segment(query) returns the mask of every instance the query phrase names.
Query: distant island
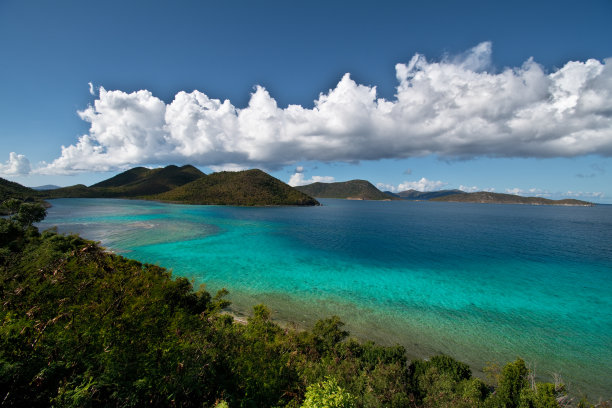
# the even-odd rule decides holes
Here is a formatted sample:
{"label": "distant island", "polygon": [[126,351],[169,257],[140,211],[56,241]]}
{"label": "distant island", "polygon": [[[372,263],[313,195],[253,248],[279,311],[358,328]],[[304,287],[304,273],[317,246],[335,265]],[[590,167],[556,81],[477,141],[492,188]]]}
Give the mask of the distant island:
{"label": "distant island", "polygon": [[257,169],[235,172],[220,172],[207,175],[191,165],[179,166],[171,165],[163,168],[149,169],[142,167],[133,168],[89,187],[81,184],[72,186],[38,191],[0,178],[0,202],[10,197],[29,202],[41,202],[46,199],[63,198],[134,198],[188,204],[202,204],[252,206],[278,206],[285,205],[308,206],[319,205],[318,201],[262,171]]}
{"label": "distant island", "polygon": [[384,193],[390,194],[403,199],[410,200],[430,200],[435,198],[464,193],[464,191],[456,189],[448,190],[442,190],[425,192],[412,189],[404,191],[398,193],[386,192]]}
{"label": "distant island", "polygon": [[396,193],[388,191],[381,191],[369,182],[365,180],[349,180],[351,181],[327,183],[318,182],[295,188],[315,198],[328,198],[362,200],[403,200],[449,202],[505,204],[550,205],[573,206],[593,206],[593,203],[574,199],[553,200],[539,197],[527,197],[509,194],[486,192],[467,193],[458,189],[431,191],[424,192],[412,189]]}
{"label": "distant island", "polygon": [[398,197],[382,192],[369,182],[365,180],[349,180],[351,181],[327,183],[318,182],[302,186],[296,187],[296,189],[313,197],[322,198],[334,198],[360,200],[398,200]]}
{"label": "distant island", "polygon": [[573,206],[593,206],[593,203],[574,199],[553,200],[540,197],[526,197],[508,194],[488,192],[476,192],[472,193],[464,193],[448,195],[439,197],[431,198],[430,201],[443,202],[462,202],[477,203],[500,204],[513,204],[536,205],[550,205]]}
{"label": "distant island", "polygon": [[415,200],[441,202],[575,206],[593,206],[593,203],[574,199],[553,200],[540,197],[530,197],[481,191],[469,193],[456,189],[423,192],[411,189],[397,193],[382,191],[366,180],[351,180],[343,182],[324,183],[318,182],[302,186],[292,187],[260,170],[256,169],[234,172],[220,172],[207,175],[191,165],[178,166],[170,165],[162,168],[150,169],[142,167],[136,167],[88,187],[82,184],[66,187],[45,186],[31,188],[0,178],[0,202],[10,197],[14,197],[26,202],[39,202],[44,203],[44,199],[63,198],[133,198],[189,204],[229,205],[248,206],[271,206],[290,205],[305,206],[320,205],[314,197],[356,200],[377,200],[381,201],[402,200]]}

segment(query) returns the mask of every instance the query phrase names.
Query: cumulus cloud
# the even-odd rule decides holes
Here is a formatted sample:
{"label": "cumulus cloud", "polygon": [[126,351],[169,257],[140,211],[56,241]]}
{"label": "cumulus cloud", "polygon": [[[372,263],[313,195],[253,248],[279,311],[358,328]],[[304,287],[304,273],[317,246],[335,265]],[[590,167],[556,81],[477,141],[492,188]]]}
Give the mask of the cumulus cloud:
{"label": "cumulus cloud", "polygon": [[89,89],[89,93],[93,96],[95,96],[95,92],[94,87],[92,83],[93,82],[88,82]]}
{"label": "cumulus cloud", "polygon": [[505,191],[508,195],[509,194],[524,196],[546,197],[550,197],[553,195],[551,192],[537,188],[524,189],[518,188],[506,188]]}
{"label": "cumulus cloud", "polygon": [[355,161],[435,155],[450,159],[467,159],[477,157],[570,157],[591,154],[612,157],[612,59],[569,62],[559,69],[548,73],[532,59],[517,67],[494,73],[487,71],[491,66],[491,43],[485,42],[454,58],[447,57],[436,63],[417,53],[407,64],[396,64],[397,90],[392,101],[377,97],[376,87],[358,84],[346,73],[334,88],[320,95],[311,109],[294,104],[282,109],[264,87],[255,87],[247,107],[237,108],[228,100],[214,99],[199,91],[179,92],[168,105],[146,90],[128,93],[119,90],[109,91],[100,86],[95,104],[78,113],[82,119],[90,123],[90,131],[71,145],[62,147],[61,156],[40,170],[49,173],[66,173],[97,170],[114,170],[140,164],[189,163],[206,166],[260,167],[274,169],[301,161]]}
{"label": "cumulus cloud", "polygon": [[439,190],[449,184],[445,182],[429,180],[424,177],[417,181],[405,181],[396,186],[394,185],[382,183],[377,183],[377,188],[382,191],[399,192],[410,190],[414,190],[426,192]]}
{"label": "cumulus cloud", "polygon": [[313,176],[309,179],[305,179],[304,173],[299,172],[295,172],[290,178],[288,184],[293,187],[311,184],[317,182],[330,183],[335,181],[335,178],[331,176]]}
{"label": "cumulus cloud", "polygon": [[295,172],[298,173],[303,173],[305,170],[303,166],[298,166],[295,168]]}
{"label": "cumulus cloud", "polygon": [[0,174],[7,176],[21,176],[29,174],[31,170],[30,162],[24,155],[18,154],[12,151],[9,155],[9,160],[3,164],[0,163]]}
{"label": "cumulus cloud", "polygon": [[468,186],[460,185],[458,189],[469,193],[473,192],[482,191],[476,186]]}

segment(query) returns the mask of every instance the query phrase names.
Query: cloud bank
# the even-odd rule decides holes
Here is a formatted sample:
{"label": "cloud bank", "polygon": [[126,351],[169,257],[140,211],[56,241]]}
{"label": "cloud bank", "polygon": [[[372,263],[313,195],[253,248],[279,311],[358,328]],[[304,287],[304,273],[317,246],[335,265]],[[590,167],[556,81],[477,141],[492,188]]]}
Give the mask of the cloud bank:
{"label": "cloud bank", "polygon": [[335,88],[321,94],[311,109],[294,104],[282,109],[264,87],[256,86],[247,107],[239,109],[228,100],[213,99],[199,91],[179,92],[168,105],[147,90],[129,93],[118,90],[109,91],[101,87],[93,105],[78,113],[81,118],[90,123],[89,132],[71,145],[62,147],[61,156],[39,168],[40,173],[67,174],[82,171],[110,171],[142,164],[189,163],[216,168],[260,167],[272,170],[301,161],[355,161],[435,155],[451,159],[468,159],[476,157],[569,157],[592,154],[611,157],[612,150],[612,59],[569,62],[550,74],[530,58],[520,67],[503,69],[500,73],[491,72],[491,43],[485,42],[456,57],[432,63],[418,53],[406,64],[396,64],[397,84],[395,99],[389,100],[377,97],[376,87],[358,84],[346,73]]}

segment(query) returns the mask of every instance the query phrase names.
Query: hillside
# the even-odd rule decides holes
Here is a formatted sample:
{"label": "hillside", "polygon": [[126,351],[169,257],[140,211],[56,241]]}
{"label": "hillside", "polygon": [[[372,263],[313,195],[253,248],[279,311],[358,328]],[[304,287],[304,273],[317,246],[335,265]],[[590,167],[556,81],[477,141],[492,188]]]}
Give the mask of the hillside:
{"label": "hillside", "polygon": [[443,196],[431,199],[430,201],[447,202],[460,202],[483,203],[506,204],[549,205],[582,206],[592,206],[593,203],[574,199],[552,200],[539,197],[526,197],[514,195],[488,192],[476,192],[474,193],[466,193]]}
{"label": "hillside", "polygon": [[303,186],[296,187],[296,189],[313,197],[322,198],[359,199],[364,200],[395,200],[398,198],[382,192],[369,182],[365,180],[351,180],[344,182],[324,183],[318,182]]}
{"label": "hillside", "polygon": [[152,195],[165,192],[193,181],[205,175],[198,169],[190,165],[180,167],[170,165],[164,168],[150,169],[139,167],[128,170],[113,177],[88,187],[82,185],[78,185],[45,191],[45,195],[50,198],[91,198],[136,197]]}
{"label": "hillside", "polygon": [[461,190],[456,189],[450,190],[442,190],[426,192],[419,191],[411,189],[397,193],[397,197],[398,196],[404,199],[411,200],[430,200],[434,198],[447,196],[465,193]]}
{"label": "hillside", "polygon": [[[14,182],[1,178],[0,179],[0,204],[6,200],[10,198],[16,198],[23,201],[30,202],[42,202],[41,196],[39,192],[33,189],[24,186],[18,183]],[[6,214],[4,209],[0,207],[0,215],[4,215]]]}
{"label": "hillside", "polygon": [[24,186],[18,183],[7,180],[0,177],[0,203],[9,198],[17,198],[24,201],[37,201],[40,197],[40,193],[33,189]]}
{"label": "hillside", "polygon": [[240,171],[238,172],[219,172],[208,175],[170,191],[145,198],[174,202],[194,204],[257,206],[280,205],[319,205],[317,201],[311,197],[293,188],[279,180],[258,169]]}

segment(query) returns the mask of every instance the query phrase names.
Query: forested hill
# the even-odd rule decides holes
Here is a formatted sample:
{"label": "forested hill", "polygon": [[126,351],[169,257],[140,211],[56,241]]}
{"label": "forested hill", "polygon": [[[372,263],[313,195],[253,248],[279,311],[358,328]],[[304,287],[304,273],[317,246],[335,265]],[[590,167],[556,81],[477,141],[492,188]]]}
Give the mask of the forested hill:
{"label": "forested hill", "polygon": [[[10,198],[18,199],[22,201],[29,202],[42,202],[41,196],[40,192],[30,188],[24,186],[18,183],[14,182],[1,178],[0,179],[0,204],[6,200]],[[4,215],[8,212],[0,205],[0,215]]]}
{"label": "forested hill", "polygon": [[456,189],[450,190],[441,190],[424,192],[411,189],[397,193],[397,197],[398,196],[404,199],[411,200],[430,200],[434,198],[447,196],[465,193],[461,190]]}
{"label": "forested hill", "polygon": [[236,172],[223,172],[213,173],[165,193],[147,197],[158,200],[194,204],[258,206],[279,205],[295,205],[306,206],[319,204],[316,200],[279,180],[258,169],[253,169]]}
{"label": "forested hill", "polygon": [[46,191],[42,192],[50,198],[66,198],[89,197],[107,198],[114,197],[135,197],[146,196],[165,192],[193,181],[205,175],[202,171],[190,165],[179,167],[171,165],[163,168],[149,169],[142,167],[138,167],[128,170],[113,177],[88,187],[78,185]]}
{"label": "forested hill", "polygon": [[382,192],[369,182],[365,180],[349,180],[351,181],[327,183],[318,182],[303,186],[295,187],[300,191],[313,197],[322,198],[358,199],[361,200],[395,200],[399,198]]}
{"label": "forested hill", "polygon": [[466,193],[449,195],[441,197],[433,198],[429,201],[448,202],[461,202],[480,203],[503,204],[517,204],[540,205],[552,205],[575,206],[591,206],[595,204],[589,202],[572,199],[552,200],[540,197],[526,197],[514,195],[489,192],[476,192],[474,193]]}

